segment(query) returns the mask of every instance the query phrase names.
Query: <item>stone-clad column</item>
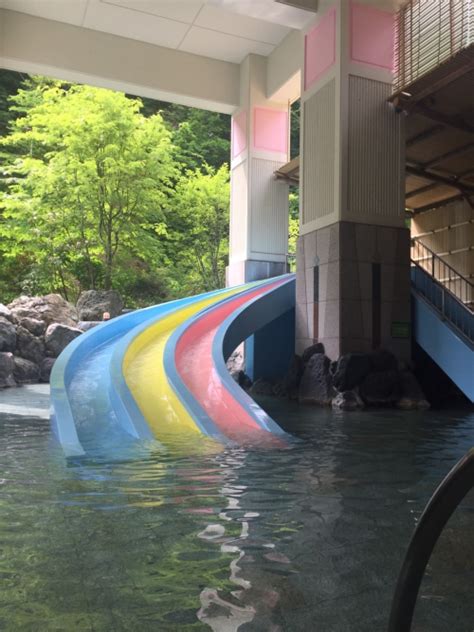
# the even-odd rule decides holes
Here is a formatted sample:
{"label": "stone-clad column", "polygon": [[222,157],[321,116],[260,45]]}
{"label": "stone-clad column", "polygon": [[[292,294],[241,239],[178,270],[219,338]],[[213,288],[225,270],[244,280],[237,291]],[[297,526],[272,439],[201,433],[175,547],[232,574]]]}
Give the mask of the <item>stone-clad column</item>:
{"label": "stone-clad column", "polygon": [[241,63],[241,107],[232,118],[231,167],[231,216],[229,265],[227,271],[227,285],[234,285],[248,281],[270,277],[286,272],[286,258],[288,243],[288,186],[274,178],[274,172],[288,160],[289,142],[289,105],[268,100],[266,96],[266,58],[256,55],[250,55]]}
{"label": "stone-clad column", "polygon": [[404,191],[403,120],[386,101],[391,92],[393,53],[393,14],[365,4],[338,0],[322,1],[317,16],[305,35],[302,93],[300,221],[301,231],[297,254],[297,271],[296,351],[300,352],[316,340],[323,342],[327,355],[334,359],[346,352],[366,352],[379,347],[388,348],[404,359],[410,356],[410,338],[409,233],[404,221]]}

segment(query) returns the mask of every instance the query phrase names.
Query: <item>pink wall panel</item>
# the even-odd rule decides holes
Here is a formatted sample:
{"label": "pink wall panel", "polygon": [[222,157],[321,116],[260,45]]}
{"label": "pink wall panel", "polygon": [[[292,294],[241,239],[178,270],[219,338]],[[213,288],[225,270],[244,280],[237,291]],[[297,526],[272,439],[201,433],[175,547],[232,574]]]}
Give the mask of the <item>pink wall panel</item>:
{"label": "pink wall panel", "polygon": [[235,158],[247,148],[247,112],[244,110],[232,117],[231,132],[231,136],[232,158]]}
{"label": "pink wall panel", "polygon": [[283,153],[287,154],[288,148],[288,113],[284,111],[256,107],[254,110],[254,148],[257,149]]}
{"label": "pink wall panel", "polygon": [[331,9],[320,21],[305,37],[305,73],[304,82],[306,90],[326,72],[335,63],[336,55],[336,9]]}
{"label": "pink wall panel", "polygon": [[351,59],[354,61],[391,70],[393,69],[394,51],[394,14],[365,5],[351,2]]}

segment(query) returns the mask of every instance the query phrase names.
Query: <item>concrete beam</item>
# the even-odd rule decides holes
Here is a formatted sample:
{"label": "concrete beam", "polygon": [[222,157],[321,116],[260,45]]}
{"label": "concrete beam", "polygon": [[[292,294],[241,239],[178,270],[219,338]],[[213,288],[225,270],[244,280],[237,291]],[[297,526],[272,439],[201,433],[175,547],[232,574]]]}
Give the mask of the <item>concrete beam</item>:
{"label": "concrete beam", "polygon": [[301,31],[294,30],[288,34],[280,44],[269,56],[267,60],[267,78],[266,95],[269,100],[281,102],[293,101],[300,97],[301,87],[301,69],[303,61],[303,35]]}
{"label": "concrete beam", "polygon": [[230,114],[239,107],[239,65],[140,42],[130,39],[36,17],[0,8],[0,67],[33,74],[41,74],[65,80],[118,90],[137,95]]}

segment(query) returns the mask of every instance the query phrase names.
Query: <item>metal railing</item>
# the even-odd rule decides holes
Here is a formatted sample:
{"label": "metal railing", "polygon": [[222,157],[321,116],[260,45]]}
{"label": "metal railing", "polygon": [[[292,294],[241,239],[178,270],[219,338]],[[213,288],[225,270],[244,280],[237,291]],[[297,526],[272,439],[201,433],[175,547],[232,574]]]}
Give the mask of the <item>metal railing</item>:
{"label": "metal railing", "polygon": [[415,237],[412,241],[411,255],[412,271],[412,283],[415,288],[440,314],[442,318],[448,322],[459,332],[472,343],[474,343],[474,314],[471,309],[474,298],[474,285]]}
{"label": "metal railing", "polygon": [[441,533],[449,519],[465,496],[474,486],[474,449],[471,449],[455,466],[444,479],[431,498],[418,523],[409,545],[398,579],[391,610],[388,632],[410,632],[413,616],[419,590],[427,564]]}
{"label": "metal railing", "polygon": [[401,90],[438,66],[447,61],[461,51],[474,43],[474,0],[411,0],[397,13],[396,30],[395,57],[395,92]]}

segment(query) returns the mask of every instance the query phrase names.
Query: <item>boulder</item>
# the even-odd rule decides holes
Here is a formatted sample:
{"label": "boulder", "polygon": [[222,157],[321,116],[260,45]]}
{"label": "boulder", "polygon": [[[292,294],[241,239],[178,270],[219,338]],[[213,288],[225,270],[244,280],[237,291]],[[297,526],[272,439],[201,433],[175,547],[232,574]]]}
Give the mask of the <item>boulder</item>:
{"label": "boulder", "polygon": [[14,357],[14,369],[13,374],[15,381],[19,384],[38,383],[40,375],[40,370],[37,364],[34,363],[29,360],[19,357]]}
{"label": "boulder", "polygon": [[247,376],[245,372],[241,369],[236,375],[236,380],[240,387],[246,390],[250,389],[252,385],[252,381],[249,376]]}
{"label": "boulder", "polygon": [[304,403],[322,405],[329,405],[336,394],[336,392],[332,384],[332,378],[329,371],[330,367],[330,361],[328,357],[323,354],[313,354],[305,368],[299,387],[299,402]]}
{"label": "boulder", "polygon": [[236,349],[232,353],[229,357],[226,363],[226,366],[229,372],[234,376],[238,375],[240,371],[244,369],[243,344]]}
{"label": "boulder", "polygon": [[302,359],[304,366],[308,363],[311,357],[316,354],[325,354],[324,344],[320,343],[315,343],[304,350],[302,355]]}
{"label": "boulder", "polygon": [[21,296],[8,305],[15,320],[19,322],[24,318],[31,318],[44,321],[47,326],[53,323],[59,323],[74,327],[78,320],[77,312],[74,306],[69,303],[58,294],[48,294],[50,295],[35,297]]}
{"label": "boulder", "polygon": [[45,331],[47,326],[44,321],[33,318],[27,318],[22,318],[19,322],[20,325],[26,329],[31,333],[36,336],[42,336]]}
{"label": "boulder", "polygon": [[17,327],[16,355],[28,360],[39,365],[46,354],[45,346],[43,340],[35,336],[25,328],[21,326]]}
{"label": "boulder", "polygon": [[404,371],[400,373],[400,384],[401,396],[397,403],[397,407],[404,410],[425,409],[430,408],[430,405],[425,396],[415,376],[409,371]]}
{"label": "boulder", "polygon": [[15,326],[6,318],[0,315],[0,351],[14,351],[16,346],[17,335]]}
{"label": "boulder", "polygon": [[398,360],[394,354],[390,351],[381,349],[374,352],[370,354],[371,368],[371,372],[394,371],[398,370]]}
{"label": "boulder", "polygon": [[367,375],[359,387],[359,394],[367,405],[381,405],[383,406],[395,404],[400,398],[401,392],[399,371],[393,370],[372,372]]}
{"label": "boulder", "polygon": [[351,411],[364,408],[364,404],[362,400],[356,392],[351,390],[347,390],[337,394],[335,398],[333,399],[331,404],[334,409],[342,410],[347,411]]}
{"label": "boulder", "polygon": [[12,322],[13,322],[13,316],[10,310],[4,304],[0,303],[0,316]]}
{"label": "boulder", "polygon": [[93,328],[102,323],[100,322],[102,321],[79,321],[77,324],[77,328],[84,332],[88,331]]}
{"label": "boulder", "polygon": [[16,383],[13,375],[15,366],[13,353],[9,352],[0,352],[0,388],[16,386]]}
{"label": "boulder", "polygon": [[46,331],[45,336],[46,351],[48,356],[56,358],[70,342],[83,333],[80,329],[71,327],[57,323],[54,323],[49,326]]}
{"label": "boulder", "polygon": [[301,357],[295,354],[291,361],[286,375],[283,380],[283,386],[287,394],[290,399],[297,399],[299,386],[304,370],[304,365]]}
{"label": "boulder", "polygon": [[258,378],[252,385],[249,391],[250,395],[256,395],[271,396],[274,394],[273,391],[274,385],[269,381],[262,378]]}
{"label": "boulder", "polygon": [[80,320],[85,321],[102,321],[104,312],[108,312],[112,318],[121,314],[123,307],[123,302],[118,292],[111,290],[105,291],[90,290],[82,292],[77,303],[77,308]]}
{"label": "boulder", "polygon": [[55,358],[46,357],[41,364],[40,369],[40,381],[43,382],[48,383],[50,379],[51,370],[55,362]]}
{"label": "boulder", "polygon": [[337,390],[342,392],[349,391],[361,383],[371,369],[371,361],[369,355],[364,353],[350,353],[340,357],[333,377],[333,383]]}

